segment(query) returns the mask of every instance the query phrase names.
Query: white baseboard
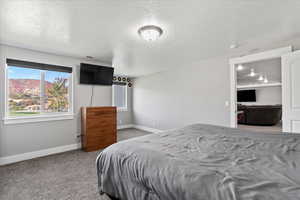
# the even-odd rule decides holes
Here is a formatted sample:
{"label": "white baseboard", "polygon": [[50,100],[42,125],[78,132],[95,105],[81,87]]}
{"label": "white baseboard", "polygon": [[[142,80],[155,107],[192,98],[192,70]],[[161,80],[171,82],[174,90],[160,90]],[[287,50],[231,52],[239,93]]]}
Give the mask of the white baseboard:
{"label": "white baseboard", "polygon": [[157,133],[164,131],[163,130],[152,128],[144,126],[139,125],[135,125],[132,127],[138,129],[143,130],[148,132]]}
{"label": "white baseboard", "polygon": [[133,128],[149,132],[158,133],[158,132],[162,132],[162,130],[157,129],[148,127],[146,126],[137,125],[133,124],[129,124],[125,125],[119,125],[117,128],[118,130],[130,128]]}
{"label": "white baseboard", "polygon": [[0,166],[18,162],[31,159],[45,156],[55,154],[78,149],[82,148],[80,143],[76,143],[78,144],[74,144],[56,147],[42,150],[31,152],[4,157],[0,157]]}
{"label": "white baseboard", "polygon": [[132,124],[128,124],[126,125],[119,125],[117,126],[117,130],[125,129],[129,128],[133,128],[135,126]]}
{"label": "white baseboard", "polygon": [[[28,160],[36,158],[50,155],[64,152],[79,149],[81,148],[81,143],[76,143],[78,144],[74,144],[56,147],[37,151],[20,154],[4,157],[0,157],[0,166],[14,163],[26,160]],[[119,130],[129,128],[134,128],[154,133],[162,132],[162,130],[157,129],[139,125],[129,124],[127,125],[121,125],[116,128]]]}

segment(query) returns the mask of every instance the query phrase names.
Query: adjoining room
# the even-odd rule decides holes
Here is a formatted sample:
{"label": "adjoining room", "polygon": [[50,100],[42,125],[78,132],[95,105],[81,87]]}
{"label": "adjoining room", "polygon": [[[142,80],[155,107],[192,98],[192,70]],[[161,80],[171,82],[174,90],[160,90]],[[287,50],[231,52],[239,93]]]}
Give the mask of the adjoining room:
{"label": "adjoining room", "polygon": [[282,101],[281,59],[274,59],[266,60],[244,64],[243,65],[239,64],[236,69],[237,69],[237,110],[238,128],[251,130],[255,131],[281,133],[282,131]]}

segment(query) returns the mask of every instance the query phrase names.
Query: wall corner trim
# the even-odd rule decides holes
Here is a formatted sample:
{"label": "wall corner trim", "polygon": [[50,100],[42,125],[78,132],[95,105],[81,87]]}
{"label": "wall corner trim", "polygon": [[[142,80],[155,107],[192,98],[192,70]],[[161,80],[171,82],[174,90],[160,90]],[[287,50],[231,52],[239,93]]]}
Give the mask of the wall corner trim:
{"label": "wall corner trim", "polygon": [[140,130],[143,130],[148,132],[157,133],[163,132],[163,130],[152,128],[140,125],[135,125],[132,127]]}
{"label": "wall corner trim", "polygon": [[134,125],[132,124],[127,124],[125,125],[119,125],[117,126],[117,130],[120,130],[130,128],[134,128]]}
{"label": "wall corner trim", "polygon": [[162,130],[149,127],[140,125],[132,124],[128,124],[126,125],[120,125],[116,128],[119,130],[130,128],[133,128],[149,132],[156,133],[162,132]]}

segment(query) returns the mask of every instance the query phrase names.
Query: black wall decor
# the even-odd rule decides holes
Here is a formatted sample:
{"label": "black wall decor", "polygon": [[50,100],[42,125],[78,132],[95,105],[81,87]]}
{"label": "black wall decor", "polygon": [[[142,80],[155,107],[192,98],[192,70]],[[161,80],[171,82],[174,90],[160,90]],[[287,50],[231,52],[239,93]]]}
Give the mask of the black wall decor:
{"label": "black wall decor", "polygon": [[114,76],[113,79],[114,84],[119,85],[127,85],[128,87],[132,87],[133,84],[132,83],[131,78],[122,76]]}

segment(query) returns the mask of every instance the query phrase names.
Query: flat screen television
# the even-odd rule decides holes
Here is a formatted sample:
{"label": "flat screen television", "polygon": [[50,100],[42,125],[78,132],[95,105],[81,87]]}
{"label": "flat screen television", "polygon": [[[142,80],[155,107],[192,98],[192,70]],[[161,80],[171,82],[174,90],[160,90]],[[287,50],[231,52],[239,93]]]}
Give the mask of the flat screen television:
{"label": "flat screen television", "polygon": [[256,90],[241,90],[237,92],[237,101],[240,102],[256,102]]}
{"label": "flat screen television", "polygon": [[110,67],[95,65],[83,63],[81,63],[80,66],[80,84],[84,84],[101,85],[112,85],[113,81],[113,78],[114,68]]}

